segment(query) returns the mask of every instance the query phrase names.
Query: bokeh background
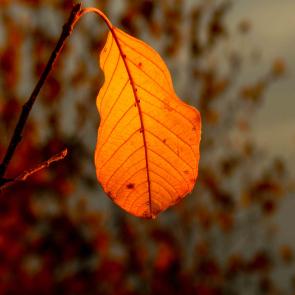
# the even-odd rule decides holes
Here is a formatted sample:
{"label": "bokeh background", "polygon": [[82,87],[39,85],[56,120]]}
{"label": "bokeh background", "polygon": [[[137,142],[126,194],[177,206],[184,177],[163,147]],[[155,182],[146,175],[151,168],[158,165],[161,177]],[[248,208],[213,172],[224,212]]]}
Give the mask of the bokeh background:
{"label": "bokeh background", "polygon": [[[118,209],[104,194],[96,180],[93,158],[99,120],[94,101],[104,78],[98,64],[99,53],[105,41],[106,25],[94,15],[83,16],[74,30],[35,105],[22,142],[11,164],[7,175],[12,177],[68,147],[69,155],[66,159],[35,175],[25,182],[12,187],[0,194],[0,294],[206,294],[295,294],[295,270],[294,257],[295,243],[294,218],[295,136],[295,85],[294,81],[295,61],[294,15],[295,4],[293,0],[228,1],[174,0],[126,0],[82,1],[84,6],[94,6],[103,10],[115,24],[127,32],[144,40],[158,50],[169,66],[178,95],[201,111],[203,123],[200,170],[195,191],[179,204],[163,213],[155,220],[140,220]],[[22,105],[29,96],[56,42],[75,1],[0,0],[0,157],[4,154]]]}

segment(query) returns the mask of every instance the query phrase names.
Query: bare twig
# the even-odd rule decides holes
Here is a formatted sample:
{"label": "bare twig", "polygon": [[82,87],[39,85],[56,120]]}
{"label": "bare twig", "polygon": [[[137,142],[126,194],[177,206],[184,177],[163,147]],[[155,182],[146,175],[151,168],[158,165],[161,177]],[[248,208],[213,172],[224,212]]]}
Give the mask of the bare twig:
{"label": "bare twig", "polygon": [[1,192],[5,189],[19,182],[25,181],[26,179],[39,171],[49,167],[52,163],[59,161],[65,158],[68,152],[67,149],[64,149],[63,151],[53,156],[47,160],[30,169],[23,172],[15,178],[13,179],[8,179],[1,185],[0,183],[0,192]]}
{"label": "bare twig", "polygon": [[70,15],[68,20],[63,27],[63,30],[54,50],[53,51],[43,72],[30,97],[27,101],[23,106],[22,111],[20,115],[13,134],[8,147],[5,155],[0,166],[0,183],[6,183],[4,177],[9,164],[14,154],[16,149],[22,138],[22,134],[28,118],[34,103],[39,93],[45,82],[55,63],[58,58],[67,38],[69,37],[73,30],[73,28],[80,16],[81,7],[81,3],[77,3],[73,8]]}

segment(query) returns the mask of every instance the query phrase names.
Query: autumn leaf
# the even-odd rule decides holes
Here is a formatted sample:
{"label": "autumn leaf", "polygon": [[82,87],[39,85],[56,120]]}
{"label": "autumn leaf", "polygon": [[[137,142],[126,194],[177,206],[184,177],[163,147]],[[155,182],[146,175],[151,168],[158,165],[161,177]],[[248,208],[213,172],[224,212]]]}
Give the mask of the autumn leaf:
{"label": "autumn leaf", "polygon": [[105,45],[100,56],[100,64],[105,76],[105,80],[97,98],[97,107],[101,117],[101,121],[98,133],[98,139],[95,154],[95,161],[97,176],[104,190],[113,201],[126,211],[138,217],[153,218],[159,213],[179,201],[193,189],[198,173],[199,149],[201,122],[199,112],[179,99],[175,94],[170,74],[165,64],[157,52],[145,43],[127,34],[114,26],[109,25],[110,31]]}

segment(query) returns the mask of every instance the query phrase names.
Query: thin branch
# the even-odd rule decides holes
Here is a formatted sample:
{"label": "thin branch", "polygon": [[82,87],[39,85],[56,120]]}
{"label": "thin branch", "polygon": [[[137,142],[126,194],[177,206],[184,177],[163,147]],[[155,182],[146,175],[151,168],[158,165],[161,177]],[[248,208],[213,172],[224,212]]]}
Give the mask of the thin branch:
{"label": "thin branch", "polygon": [[5,155],[0,166],[0,180],[5,183],[4,177],[9,164],[14,154],[16,149],[22,138],[22,134],[30,113],[33,106],[39,93],[45,82],[55,63],[58,58],[67,38],[69,37],[73,30],[74,25],[78,20],[80,16],[81,8],[81,3],[77,3],[73,8],[69,17],[68,21],[64,24],[62,32],[54,50],[53,51],[43,72],[30,97],[25,104],[24,104],[13,134],[8,147]]}
{"label": "thin branch", "polygon": [[5,189],[19,182],[25,181],[26,179],[39,171],[49,167],[52,163],[59,161],[65,158],[68,152],[67,149],[64,149],[63,151],[53,156],[47,160],[30,169],[23,172],[15,178],[13,179],[7,179],[4,183],[0,184],[0,193]]}

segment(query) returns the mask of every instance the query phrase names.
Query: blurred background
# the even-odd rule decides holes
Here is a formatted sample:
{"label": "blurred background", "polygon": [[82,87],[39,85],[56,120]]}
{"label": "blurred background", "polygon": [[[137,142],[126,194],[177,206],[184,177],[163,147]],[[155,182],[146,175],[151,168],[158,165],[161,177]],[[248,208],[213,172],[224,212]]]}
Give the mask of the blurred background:
{"label": "blurred background", "polygon": [[[69,157],[36,174],[24,183],[12,187],[0,195],[0,294],[119,294],[126,295],[151,294],[295,294],[295,266],[294,262],[295,238],[294,224],[295,194],[295,115],[294,82],[295,60],[294,16],[295,4],[294,0],[247,0],[205,0],[126,0],[92,1],[82,1],[84,6],[94,6],[104,11],[114,24],[131,34],[144,40],[160,52],[170,68],[177,94],[184,100],[200,109],[203,121],[200,170],[197,184],[193,193],[176,206],[169,209],[154,220],[137,219],[120,210],[102,191],[97,181],[93,162],[99,118],[95,105],[96,96],[104,80],[98,64],[99,53],[104,44],[107,30],[105,24],[94,15],[86,15],[80,20],[34,106],[24,137],[12,161],[7,175],[12,177],[68,147]],[[45,65],[75,1],[0,0],[0,158],[4,154],[22,106],[29,96]]]}

